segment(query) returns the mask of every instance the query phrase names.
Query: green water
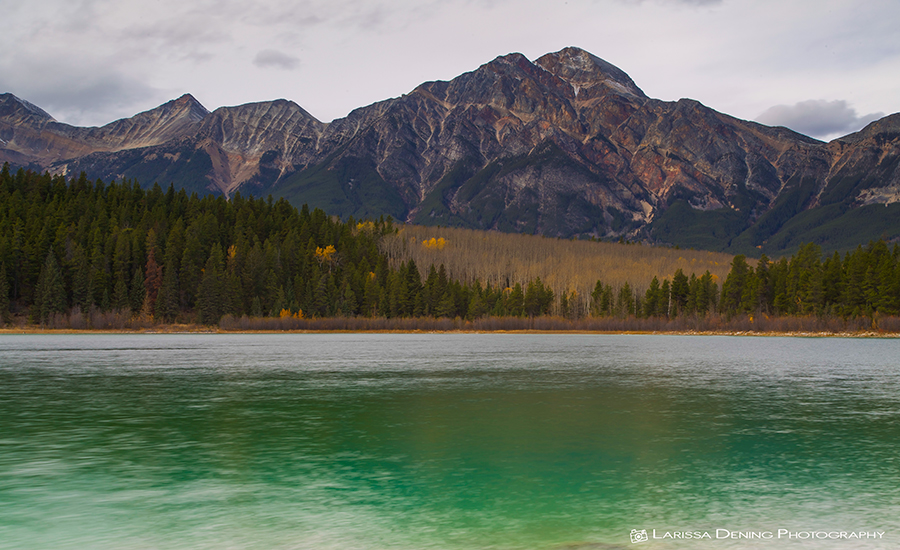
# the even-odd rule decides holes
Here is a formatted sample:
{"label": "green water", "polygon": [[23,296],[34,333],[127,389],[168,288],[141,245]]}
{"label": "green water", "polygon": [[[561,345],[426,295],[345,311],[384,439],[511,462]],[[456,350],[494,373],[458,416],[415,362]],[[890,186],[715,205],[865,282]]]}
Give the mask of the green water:
{"label": "green water", "polygon": [[[900,548],[900,340],[578,335],[96,335],[0,337],[0,548],[33,549],[273,548],[294,549],[405,549],[819,548]],[[715,538],[717,531],[772,533],[772,539]],[[840,532],[884,533],[876,538],[815,539]],[[709,532],[713,540],[674,540],[674,532]],[[652,540],[632,545],[631,529],[646,530]],[[814,533],[804,541],[778,532]]]}

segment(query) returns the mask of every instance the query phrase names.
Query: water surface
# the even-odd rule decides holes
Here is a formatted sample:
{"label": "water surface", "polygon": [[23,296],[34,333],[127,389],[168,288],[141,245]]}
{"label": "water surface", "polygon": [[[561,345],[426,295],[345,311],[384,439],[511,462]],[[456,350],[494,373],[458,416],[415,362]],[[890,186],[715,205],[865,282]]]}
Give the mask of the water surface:
{"label": "water surface", "polygon": [[[30,549],[221,548],[373,549],[828,548],[900,548],[900,341],[872,339],[815,339],[628,335],[390,334],[306,334],[302,335],[26,335],[0,336],[0,547]],[[816,533],[883,533],[879,539],[814,539]],[[663,537],[633,546],[628,537],[633,528]],[[773,539],[732,539],[717,532],[772,533]],[[684,532],[709,532],[714,539],[682,540],[670,538]],[[779,531],[814,534],[807,540],[777,536]]]}

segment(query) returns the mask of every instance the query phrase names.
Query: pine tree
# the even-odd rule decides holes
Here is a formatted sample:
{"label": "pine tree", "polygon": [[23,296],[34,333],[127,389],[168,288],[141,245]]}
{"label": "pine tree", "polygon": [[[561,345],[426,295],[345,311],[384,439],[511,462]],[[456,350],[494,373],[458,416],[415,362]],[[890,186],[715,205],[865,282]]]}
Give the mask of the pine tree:
{"label": "pine tree", "polygon": [[178,275],[180,286],[180,292],[185,301],[184,305],[189,307],[194,305],[199,284],[203,271],[204,263],[209,256],[209,248],[203,249],[196,225],[192,224],[186,235],[184,249],[179,262],[180,269]]}
{"label": "pine tree", "polygon": [[332,297],[329,293],[329,278],[331,275],[327,273],[322,273],[316,286],[314,291],[312,312],[314,316],[323,317],[327,316]]}
{"label": "pine tree", "polygon": [[661,289],[658,277],[654,276],[645,294],[643,317],[653,317],[657,316],[661,313],[658,309],[661,293]]}
{"label": "pine tree", "polygon": [[87,256],[81,246],[76,244],[73,251],[71,266],[72,294],[72,305],[79,307],[84,311],[88,311],[93,302],[93,292],[91,287],[90,266]]}
{"label": "pine tree", "polygon": [[[8,281],[6,267],[4,263],[0,263],[0,326],[10,321],[10,299],[9,295],[10,287]],[[4,168],[8,169],[8,165],[4,165]]]}
{"label": "pine tree", "polygon": [[525,312],[524,305],[524,294],[520,283],[517,282],[514,286],[508,297],[507,305],[508,315],[519,317],[524,316]]}
{"label": "pine tree", "polygon": [[260,300],[259,296],[254,296],[251,305],[251,316],[256,317],[261,317],[263,313],[262,310],[261,300]]}
{"label": "pine tree", "polygon": [[157,317],[166,321],[170,321],[176,317],[179,311],[177,268],[168,264],[163,267],[163,272],[162,281],[158,292],[154,310]]}
{"label": "pine tree", "polygon": [[749,278],[750,268],[744,255],[736,255],[732,263],[732,267],[723,286],[723,293],[721,306],[725,312],[733,314],[741,311],[742,301],[744,294],[744,288]]}
{"label": "pine tree", "polygon": [[526,288],[523,305],[525,315],[532,317],[540,315],[543,303],[543,286],[539,278],[529,282]]}
{"label": "pine tree", "polygon": [[774,291],[769,271],[769,259],[764,253],[758,261],[757,265],[755,281],[756,281],[756,300],[753,306],[754,310],[766,313],[772,311],[774,304]]}
{"label": "pine tree", "polygon": [[212,247],[210,255],[203,269],[197,293],[197,306],[198,322],[205,324],[217,324],[225,311],[225,283],[223,274],[224,268],[224,256],[221,248],[217,244]]}
{"label": "pine tree", "polygon": [[671,295],[671,287],[668,279],[664,279],[661,285],[657,309],[659,313],[667,318],[671,317],[672,304]]}
{"label": "pine tree", "polygon": [[66,308],[66,298],[63,278],[54,253],[50,249],[40,273],[35,291],[34,307],[32,316],[34,321],[43,324],[48,322],[52,314],[64,312]]}
{"label": "pine tree", "polygon": [[156,312],[156,304],[158,299],[158,295],[163,283],[163,268],[156,261],[155,232],[151,229],[148,234],[147,243],[147,260],[145,268],[145,277],[144,284],[146,296],[146,301],[149,305],[150,313],[153,316]]}
{"label": "pine tree", "polygon": [[635,301],[632,289],[628,282],[625,282],[622,287],[620,287],[616,302],[616,313],[620,316],[626,316],[634,314]]}
{"label": "pine tree", "polygon": [[145,279],[144,275],[140,269],[136,269],[133,275],[130,287],[128,304],[132,312],[136,313],[140,312],[145,300],[146,294],[145,284],[144,283]]}
{"label": "pine tree", "polygon": [[601,304],[604,288],[602,281],[598,279],[592,292],[591,293],[591,301],[590,312],[592,316],[599,316],[603,314],[603,309]]}
{"label": "pine tree", "polygon": [[476,289],[472,292],[467,310],[467,317],[470,319],[477,319],[483,317],[487,312],[487,305],[484,298],[482,290],[478,281],[475,282]]}
{"label": "pine tree", "polygon": [[684,310],[687,304],[688,296],[690,290],[689,285],[689,280],[680,267],[674,274],[671,286],[671,300],[673,305],[672,316],[679,314]]}
{"label": "pine tree", "polygon": [[357,303],[356,296],[349,284],[345,284],[343,289],[342,296],[339,308],[341,315],[347,317],[355,315],[357,311]]}
{"label": "pine tree", "polygon": [[435,311],[435,316],[440,317],[455,317],[456,313],[456,306],[452,294],[449,290],[445,290],[444,294],[439,302]]}

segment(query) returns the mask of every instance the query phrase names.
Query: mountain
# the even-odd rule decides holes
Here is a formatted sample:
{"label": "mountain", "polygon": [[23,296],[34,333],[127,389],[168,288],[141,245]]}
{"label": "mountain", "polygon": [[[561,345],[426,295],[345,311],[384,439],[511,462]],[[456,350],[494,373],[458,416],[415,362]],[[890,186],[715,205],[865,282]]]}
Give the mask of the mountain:
{"label": "mountain", "polygon": [[105,179],[133,178],[148,186],[157,182],[203,193],[275,195],[298,205],[306,203],[340,216],[390,216],[419,224],[457,226],[565,237],[638,238],[690,247],[754,254],[792,252],[804,241],[818,241],[826,251],[844,249],[877,237],[900,238],[900,113],[876,121],[857,133],[826,143],[783,129],[729,117],[688,98],[669,103],[647,97],[624,71],[581,49],[568,48],[531,61],[520,54],[505,55],[452,80],[423,83],[406,95],[364,107],[330,123],[320,122],[292,101],[280,100],[207,110],[188,94],[144,113],[97,128],[79,128],[59,123],[39,108],[10,94],[0,96],[0,160],[14,165]]}

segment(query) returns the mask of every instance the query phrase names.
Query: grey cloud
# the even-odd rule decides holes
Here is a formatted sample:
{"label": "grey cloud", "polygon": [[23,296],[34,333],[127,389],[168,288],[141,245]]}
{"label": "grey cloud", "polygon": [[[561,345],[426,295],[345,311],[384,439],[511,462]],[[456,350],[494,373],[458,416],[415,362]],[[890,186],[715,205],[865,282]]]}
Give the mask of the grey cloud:
{"label": "grey cloud", "polygon": [[297,1],[273,0],[263,4],[255,5],[251,8],[242,2],[234,3],[226,2],[231,8],[231,18],[236,17],[240,13],[239,19],[252,25],[270,27],[285,27],[308,28],[326,25],[341,27],[368,29],[378,26],[393,16],[406,13],[417,4],[408,6],[392,4],[387,7],[380,4],[372,4],[366,0],[309,0]]}
{"label": "grey cloud", "polygon": [[167,20],[152,20],[126,27],[118,32],[119,42],[128,46],[122,48],[120,55],[138,58],[164,55],[171,59],[199,62],[207,61],[215,56],[210,51],[230,40],[228,27],[205,26],[198,24],[197,17],[185,17]]}
{"label": "grey cloud", "polygon": [[288,70],[294,69],[301,63],[298,58],[273,49],[268,49],[258,52],[252,63],[260,68],[268,68],[273,67]]}
{"label": "grey cloud", "polygon": [[61,63],[41,61],[28,64],[28,74],[16,74],[22,72],[22,67],[15,67],[10,70],[0,70],[0,90],[9,91],[39,106],[60,121],[75,125],[102,125],[115,119],[131,115],[150,106],[156,101],[164,100],[163,93],[155,88],[118,72],[94,66],[88,67],[84,66],[76,67]]}
{"label": "grey cloud", "polygon": [[777,105],[768,109],[756,118],[758,122],[772,126],[784,126],[803,134],[822,139],[836,137],[857,131],[868,123],[884,116],[881,112],[859,116],[854,108],[849,105],[845,100],[808,100],[799,102],[793,105]]}

